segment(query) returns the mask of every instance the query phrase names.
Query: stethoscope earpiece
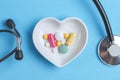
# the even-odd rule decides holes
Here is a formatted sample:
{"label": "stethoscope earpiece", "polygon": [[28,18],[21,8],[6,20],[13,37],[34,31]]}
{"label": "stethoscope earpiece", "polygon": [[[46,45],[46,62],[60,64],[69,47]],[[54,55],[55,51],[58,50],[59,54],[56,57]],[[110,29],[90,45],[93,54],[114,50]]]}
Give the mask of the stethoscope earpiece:
{"label": "stethoscope earpiece", "polygon": [[6,25],[10,28],[12,29],[13,28],[16,26],[13,20],[12,19],[8,19],[7,21],[6,19]]}
{"label": "stethoscope earpiece", "polygon": [[100,57],[101,61],[105,63],[105,64],[112,65],[116,65],[120,64],[120,36],[115,36],[113,35],[111,27],[109,21],[105,12],[104,9],[99,1],[100,0],[93,0],[93,1],[98,9],[100,13],[102,18],[105,25],[107,35],[108,36],[101,40],[101,41],[98,47],[98,56]]}
{"label": "stethoscope earpiece", "polygon": [[12,55],[14,52],[15,54],[15,59],[17,60],[21,60],[23,57],[23,53],[21,49],[21,37],[19,33],[15,27],[16,27],[16,26],[13,20],[12,19],[8,19],[7,21],[6,19],[6,24],[9,28],[14,29],[12,31],[8,30],[0,30],[0,32],[4,32],[9,33],[15,36],[17,41],[17,47],[14,49],[9,53],[1,59],[0,60],[1,63],[3,61]]}
{"label": "stethoscope earpiece", "polygon": [[23,58],[23,54],[22,50],[17,50],[15,54],[15,59],[17,60],[21,60]]}

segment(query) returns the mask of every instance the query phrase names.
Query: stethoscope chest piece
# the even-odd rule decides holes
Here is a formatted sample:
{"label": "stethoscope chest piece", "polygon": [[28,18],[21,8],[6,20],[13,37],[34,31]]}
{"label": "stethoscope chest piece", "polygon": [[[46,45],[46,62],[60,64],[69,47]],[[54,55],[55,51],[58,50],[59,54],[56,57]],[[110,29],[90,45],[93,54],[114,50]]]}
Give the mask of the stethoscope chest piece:
{"label": "stethoscope chest piece", "polygon": [[100,43],[98,47],[98,56],[100,57],[101,61],[102,61],[106,64],[111,65],[116,65],[120,64],[120,36],[114,36],[114,40],[111,44],[109,41],[109,38],[107,37],[104,38]]}

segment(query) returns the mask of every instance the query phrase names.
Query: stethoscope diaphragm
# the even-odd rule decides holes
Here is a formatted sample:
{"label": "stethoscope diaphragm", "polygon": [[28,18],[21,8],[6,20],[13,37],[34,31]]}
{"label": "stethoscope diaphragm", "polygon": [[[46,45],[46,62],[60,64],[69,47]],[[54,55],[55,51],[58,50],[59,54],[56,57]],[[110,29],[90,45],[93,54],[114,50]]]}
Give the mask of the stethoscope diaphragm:
{"label": "stethoscope diaphragm", "polygon": [[120,64],[120,46],[119,48],[120,44],[119,40],[120,42],[120,36],[114,36],[114,42],[111,43],[113,44],[110,43],[108,37],[105,37],[100,43],[98,47],[98,54],[102,62],[106,63],[104,64],[112,65],[116,65]]}

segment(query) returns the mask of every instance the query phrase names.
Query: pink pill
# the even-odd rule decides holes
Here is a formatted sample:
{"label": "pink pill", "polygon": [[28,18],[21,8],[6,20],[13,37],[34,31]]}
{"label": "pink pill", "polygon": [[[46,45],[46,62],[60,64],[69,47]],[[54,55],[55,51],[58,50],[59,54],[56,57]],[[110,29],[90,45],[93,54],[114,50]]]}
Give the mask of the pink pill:
{"label": "pink pill", "polygon": [[53,34],[48,34],[48,40],[50,44],[51,47],[54,48],[56,47],[56,42],[55,38]]}

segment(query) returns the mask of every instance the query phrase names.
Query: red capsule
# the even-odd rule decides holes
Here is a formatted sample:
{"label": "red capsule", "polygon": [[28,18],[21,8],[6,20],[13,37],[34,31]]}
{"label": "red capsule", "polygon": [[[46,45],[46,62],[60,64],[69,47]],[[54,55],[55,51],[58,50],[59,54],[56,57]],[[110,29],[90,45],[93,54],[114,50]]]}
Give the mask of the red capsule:
{"label": "red capsule", "polygon": [[48,40],[50,44],[51,47],[54,48],[56,47],[56,42],[55,38],[53,34],[48,34]]}

